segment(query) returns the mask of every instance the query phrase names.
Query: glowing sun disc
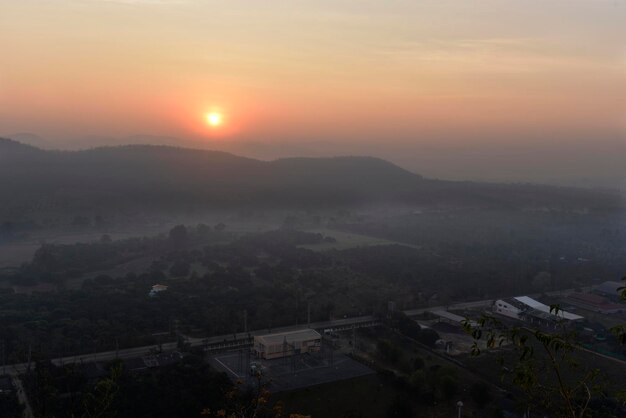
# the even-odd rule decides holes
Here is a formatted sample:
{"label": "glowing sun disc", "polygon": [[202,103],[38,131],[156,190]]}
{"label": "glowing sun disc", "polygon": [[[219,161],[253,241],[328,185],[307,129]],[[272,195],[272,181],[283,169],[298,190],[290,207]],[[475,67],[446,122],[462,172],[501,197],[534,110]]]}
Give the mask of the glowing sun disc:
{"label": "glowing sun disc", "polygon": [[216,127],[222,124],[223,118],[222,114],[215,112],[211,112],[206,115],[206,120],[209,125],[213,127]]}

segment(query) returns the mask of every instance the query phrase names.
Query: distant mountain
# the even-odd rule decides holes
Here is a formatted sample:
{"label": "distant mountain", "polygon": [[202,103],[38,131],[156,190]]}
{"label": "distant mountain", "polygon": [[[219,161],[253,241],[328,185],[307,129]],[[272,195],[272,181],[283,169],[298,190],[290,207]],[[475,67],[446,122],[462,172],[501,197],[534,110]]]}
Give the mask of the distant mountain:
{"label": "distant mountain", "polygon": [[28,157],[44,153],[41,149],[35,147],[27,144],[10,139],[0,138],[0,161],[7,163],[11,163],[11,159],[17,158]]}
{"label": "distant mountain", "polygon": [[16,133],[7,135],[7,137],[15,141],[21,142],[21,143],[45,149],[49,147],[49,145],[47,141],[36,134],[23,132],[21,133]]}
{"label": "distant mountain", "polygon": [[246,158],[223,152],[148,145],[137,145],[98,148],[81,151],[46,151],[10,140],[0,139],[0,193],[7,206],[15,210],[27,210],[46,207],[64,210],[101,210],[105,208],[138,208],[147,210],[200,208],[257,207],[273,208],[296,207],[302,208],[383,204],[525,208],[563,208],[596,210],[619,205],[619,198],[615,195],[585,190],[530,185],[516,185],[442,181],[426,179],[381,159],[369,157],[298,158],[281,159],[269,162]]}

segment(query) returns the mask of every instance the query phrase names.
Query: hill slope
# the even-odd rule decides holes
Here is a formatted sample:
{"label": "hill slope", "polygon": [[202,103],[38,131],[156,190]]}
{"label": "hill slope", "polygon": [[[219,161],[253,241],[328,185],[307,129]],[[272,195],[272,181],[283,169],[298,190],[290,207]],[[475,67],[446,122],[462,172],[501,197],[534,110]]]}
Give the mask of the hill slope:
{"label": "hill slope", "polygon": [[245,158],[222,152],[144,145],[99,148],[83,151],[45,151],[10,140],[0,139],[0,192],[7,207],[29,210],[36,207],[67,208],[142,207],[152,209],[196,207],[221,208],[248,205],[256,207],[314,207],[394,203],[416,205],[448,205],[521,208],[538,206],[579,209],[586,208],[611,207],[619,203],[616,195],[573,189],[523,185],[507,185],[429,180],[380,159],[370,157],[292,158],[268,162]]}

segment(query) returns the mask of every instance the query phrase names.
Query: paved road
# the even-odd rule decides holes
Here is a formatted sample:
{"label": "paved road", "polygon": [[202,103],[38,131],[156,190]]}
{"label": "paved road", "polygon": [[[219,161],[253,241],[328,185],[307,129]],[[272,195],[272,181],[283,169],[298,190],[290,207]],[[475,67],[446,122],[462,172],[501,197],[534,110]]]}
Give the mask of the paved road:
{"label": "paved road", "polygon": [[[328,321],[314,322],[309,325],[303,324],[268,329],[266,328],[252,331],[248,333],[237,333],[234,339],[232,334],[217,336],[206,338],[188,338],[188,342],[193,346],[212,345],[223,343],[229,343],[247,338],[248,334],[251,336],[266,334],[270,332],[274,333],[291,331],[309,328],[320,329],[320,330],[361,324],[372,323],[377,321],[376,317],[369,315],[365,316],[339,319]],[[117,358],[122,359],[135,358],[148,354],[157,348],[157,345],[146,346],[87,354],[57,358],[52,360],[54,364],[60,365],[70,363],[113,360]],[[405,311],[407,315],[411,316],[419,314],[429,310],[450,308],[457,309],[462,309],[488,305],[492,301],[479,301],[452,305],[448,307],[444,306],[432,307],[411,310]],[[9,372],[14,375],[25,373],[29,364],[26,363],[10,365]],[[174,350],[178,347],[176,342],[171,342],[160,345],[163,351]]]}
{"label": "paved road", "polygon": [[[146,346],[88,354],[64,357],[53,359],[52,362],[58,365],[70,363],[100,361],[106,361],[118,358],[122,359],[135,358],[148,354],[157,348],[157,345]],[[270,329],[272,333],[279,332],[285,332],[309,328],[322,329],[376,321],[376,318],[372,316],[364,316],[362,317],[341,319],[329,321],[311,323],[309,327],[307,324],[295,325]],[[234,339],[232,334],[217,336],[206,338],[189,338],[188,341],[192,346],[213,345],[225,342],[231,342],[246,339],[249,334],[241,333],[237,333]],[[28,367],[27,363],[9,365],[9,374],[15,375],[25,373]],[[177,347],[177,342],[171,342],[160,345],[163,351],[175,350]],[[267,334],[269,332],[268,328],[249,332],[251,336]]]}
{"label": "paved road", "polygon": [[[224,335],[205,338],[187,338],[191,346],[226,346],[230,344],[234,345],[240,343],[245,344],[249,337],[269,333],[287,332],[301,329],[312,328],[320,330],[338,328],[344,328],[348,326],[371,326],[379,322],[375,316],[364,316],[303,324],[267,329],[254,330],[248,333],[241,333]],[[116,359],[124,359],[140,357],[152,352],[158,347],[155,345],[132,348],[59,358],[52,360],[55,364],[60,365],[68,363],[99,361],[108,361]],[[446,306],[435,306],[403,311],[408,316],[417,316],[427,311],[440,310],[455,310],[472,309],[491,306],[493,300],[484,300],[460,303]],[[10,365],[9,370],[18,391],[19,402],[25,406],[24,418],[35,418],[18,375],[25,373],[28,367],[27,363]],[[165,352],[177,349],[177,342],[163,343],[160,348]],[[569,289],[558,291],[546,293],[551,296],[559,296],[574,290]],[[540,295],[529,295],[534,298]],[[589,290],[586,287],[583,291]]]}
{"label": "paved road", "polygon": [[17,396],[20,404],[24,405],[23,418],[34,418],[34,413],[33,415],[32,409],[29,402],[24,390],[21,380],[17,375],[13,375],[12,378],[14,386],[17,392]]}
{"label": "paved road", "polygon": [[[310,325],[302,324],[269,329],[265,328],[247,333],[236,333],[234,339],[232,334],[203,338],[188,338],[188,342],[193,346],[214,345],[221,343],[228,343],[246,338],[248,334],[252,336],[270,333],[285,332],[309,328],[321,330],[331,328],[362,324],[377,321],[373,315],[310,323]],[[118,358],[122,359],[135,358],[145,355],[156,349],[157,345],[146,346],[88,354],[58,358],[51,361],[58,365],[69,363],[99,361],[106,361]],[[435,306],[403,311],[407,316],[415,316],[431,310],[455,310],[470,309],[491,306],[493,299],[467,302],[444,306]],[[10,365],[10,374],[23,374],[27,368],[27,363]],[[176,342],[171,342],[160,345],[163,351],[174,350],[178,347]],[[573,288],[546,293],[552,296],[556,296],[573,291]],[[534,298],[540,295],[529,295]],[[583,287],[583,291],[588,289]]]}

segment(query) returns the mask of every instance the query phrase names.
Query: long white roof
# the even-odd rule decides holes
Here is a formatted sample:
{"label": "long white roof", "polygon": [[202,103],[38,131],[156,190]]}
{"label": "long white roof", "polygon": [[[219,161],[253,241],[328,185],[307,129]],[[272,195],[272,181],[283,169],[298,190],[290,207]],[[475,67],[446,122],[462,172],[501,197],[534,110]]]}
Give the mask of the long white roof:
{"label": "long white roof", "polygon": [[270,334],[255,336],[255,340],[259,341],[265,345],[271,345],[282,344],[286,340],[288,344],[292,344],[297,341],[308,341],[312,340],[321,339],[321,335],[313,329],[301,329],[303,330],[298,330],[280,333]]}
{"label": "long white roof", "polygon": [[[550,307],[527,296],[520,296],[518,297],[514,297],[514,299],[533,309],[546,313],[554,315],[554,312],[550,312]],[[568,320],[579,320],[584,318],[584,317],[565,311],[559,309],[558,316]]]}
{"label": "long white roof", "polygon": [[[463,317],[447,311],[443,310],[432,310],[434,311],[429,311],[433,314],[442,318],[444,318],[457,323],[461,323],[467,319],[467,318]],[[471,320],[469,320],[469,325],[472,326],[476,326],[478,322]]]}

